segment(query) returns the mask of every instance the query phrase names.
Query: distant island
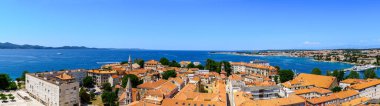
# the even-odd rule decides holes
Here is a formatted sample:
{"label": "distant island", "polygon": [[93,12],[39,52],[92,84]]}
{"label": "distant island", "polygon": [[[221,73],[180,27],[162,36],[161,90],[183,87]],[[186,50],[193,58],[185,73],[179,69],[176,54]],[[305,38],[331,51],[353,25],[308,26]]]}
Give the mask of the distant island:
{"label": "distant island", "polygon": [[28,44],[20,45],[7,42],[3,43],[0,42],[0,49],[99,49],[97,48],[90,48],[83,46],[70,46],[54,47],[49,47],[37,45],[30,45]]}

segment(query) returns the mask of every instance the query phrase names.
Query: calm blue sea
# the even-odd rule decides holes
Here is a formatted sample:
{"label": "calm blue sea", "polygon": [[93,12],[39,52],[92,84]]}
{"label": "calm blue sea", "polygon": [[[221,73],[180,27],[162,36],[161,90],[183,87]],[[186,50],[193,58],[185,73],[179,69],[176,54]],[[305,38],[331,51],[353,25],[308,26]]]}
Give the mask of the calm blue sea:
{"label": "calm blue sea", "polygon": [[[166,57],[171,60],[182,61],[182,60],[199,61],[204,64],[205,60],[209,58],[218,61],[224,60],[229,61],[242,61],[246,62],[257,59],[262,60],[269,61],[271,65],[277,65],[284,69],[289,69],[296,70],[298,74],[302,72],[309,73],[313,68],[317,67],[324,71],[329,70],[342,69],[351,67],[353,65],[341,63],[319,62],[313,61],[308,58],[285,57],[275,56],[256,57],[246,56],[242,56],[219,54],[209,54],[208,51],[167,51],[145,50],[39,50],[33,49],[23,50],[14,50],[4,49],[0,51],[0,73],[8,73],[11,78],[16,78],[21,75],[22,71],[27,70],[31,72],[40,72],[54,70],[83,68],[88,69],[97,68],[102,65],[101,63],[127,61],[130,54],[133,59],[138,58],[146,60],[154,59],[158,60],[162,57]],[[58,53],[63,53],[60,55],[56,54]]]}

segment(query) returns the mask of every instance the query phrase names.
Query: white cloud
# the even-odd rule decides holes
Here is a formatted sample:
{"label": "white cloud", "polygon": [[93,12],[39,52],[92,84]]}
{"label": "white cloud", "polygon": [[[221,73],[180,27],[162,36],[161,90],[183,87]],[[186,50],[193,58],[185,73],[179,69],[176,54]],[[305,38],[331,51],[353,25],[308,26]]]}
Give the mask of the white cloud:
{"label": "white cloud", "polygon": [[320,43],[321,42],[316,42],[306,41],[305,40],[304,45],[319,45]]}

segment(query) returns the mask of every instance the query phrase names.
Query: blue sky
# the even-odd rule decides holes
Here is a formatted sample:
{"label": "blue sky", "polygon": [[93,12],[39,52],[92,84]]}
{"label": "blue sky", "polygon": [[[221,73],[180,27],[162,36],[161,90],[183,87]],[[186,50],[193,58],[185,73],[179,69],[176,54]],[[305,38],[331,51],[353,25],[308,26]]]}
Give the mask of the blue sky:
{"label": "blue sky", "polygon": [[34,44],[48,46],[79,45],[103,48],[134,48],[176,50],[247,50],[270,49],[309,49],[332,48],[363,47],[380,47],[380,0],[375,0],[0,0],[0,42],[10,42],[20,44]]}

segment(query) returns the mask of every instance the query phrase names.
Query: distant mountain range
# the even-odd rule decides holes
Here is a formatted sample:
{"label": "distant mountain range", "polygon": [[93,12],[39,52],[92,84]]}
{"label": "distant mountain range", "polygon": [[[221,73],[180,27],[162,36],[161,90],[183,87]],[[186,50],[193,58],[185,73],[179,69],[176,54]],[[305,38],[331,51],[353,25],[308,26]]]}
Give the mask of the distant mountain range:
{"label": "distant mountain range", "polygon": [[7,42],[3,43],[0,42],[0,49],[98,49],[96,48],[90,48],[83,46],[70,46],[54,47],[49,47],[37,45],[27,45],[29,44],[20,45]]}

